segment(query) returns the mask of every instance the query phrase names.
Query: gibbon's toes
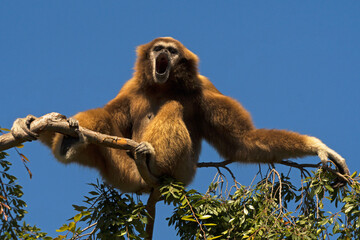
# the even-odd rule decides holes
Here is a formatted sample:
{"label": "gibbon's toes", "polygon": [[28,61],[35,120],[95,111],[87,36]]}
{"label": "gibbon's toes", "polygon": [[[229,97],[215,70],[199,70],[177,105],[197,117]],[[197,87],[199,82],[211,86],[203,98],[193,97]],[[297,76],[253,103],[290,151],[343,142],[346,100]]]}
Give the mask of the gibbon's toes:
{"label": "gibbon's toes", "polygon": [[328,153],[328,157],[336,166],[341,174],[351,175],[348,167],[344,158],[342,157],[337,153],[334,150],[330,149],[329,149]]}
{"label": "gibbon's toes", "polygon": [[[346,162],[344,158],[343,158],[337,153],[333,150],[329,148],[325,149],[327,150],[322,150],[318,152],[318,155],[321,160],[323,164],[325,164],[330,161],[333,162],[338,169],[339,173],[346,175],[350,175],[350,172],[346,164]],[[343,178],[337,177],[333,183],[331,184],[333,188],[340,188],[346,185],[347,182]]]}
{"label": "gibbon's toes", "polygon": [[33,117],[35,116],[29,115],[25,118],[20,118],[16,119],[11,129],[11,132],[15,139],[20,139],[22,138],[28,141],[37,140],[37,139],[39,136],[38,134],[33,132],[30,130],[30,126],[31,122],[35,120],[37,118]]}
{"label": "gibbon's toes", "polygon": [[150,143],[146,142],[141,142],[135,149],[135,153],[138,154],[149,154],[153,155],[155,153],[154,149]]}

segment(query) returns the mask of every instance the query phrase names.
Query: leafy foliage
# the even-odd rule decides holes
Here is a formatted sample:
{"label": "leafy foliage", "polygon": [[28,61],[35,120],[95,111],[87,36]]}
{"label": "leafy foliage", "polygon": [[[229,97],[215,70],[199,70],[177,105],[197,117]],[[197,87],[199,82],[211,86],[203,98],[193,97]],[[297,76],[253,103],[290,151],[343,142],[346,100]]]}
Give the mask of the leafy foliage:
{"label": "leafy foliage", "polygon": [[[145,230],[145,225],[147,222],[147,214],[143,204],[138,198],[136,202],[130,194],[123,194],[103,183],[98,183],[96,184],[89,184],[94,187],[95,191],[89,192],[90,197],[86,197],[85,204],[89,207],[73,205],[74,209],[79,212],[71,221],[69,224],[64,224],[58,231],[60,232],[67,231],[72,234],[73,239],[80,239],[86,236],[96,236],[96,239],[143,239],[146,235]],[[78,222],[86,222],[90,227],[82,230],[76,226]],[[68,235],[61,235],[55,239],[65,239]],[[85,232],[89,230],[89,234]]]}
{"label": "leafy foliage", "polygon": [[[278,173],[275,169],[271,169],[268,175],[256,184],[248,187],[235,183],[235,193],[225,196],[221,193],[217,195],[219,188],[219,181],[211,184],[208,192],[204,195],[192,190],[186,191],[180,183],[172,183],[163,187],[162,191],[165,202],[175,204],[175,211],[169,219],[169,225],[174,225],[181,239],[304,239],[325,239],[329,236],[334,236],[338,239],[350,239],[360,236],[360,220],[359,216],[360,186],[359,182],[360,174],[356,179],[352,179],[352,186],[334,190],[329,183],[335,178],[331,173],[319,169],[313,176],[305,178],[301,187],[297,188],[290,182],[288,177]],[[331,203],[346,203],[336,214],[324,210],[324,206]],[[356,173],[351,176],[355,177]]]}
{"label": "leafy foliage", "polygon": [[0,235],[1,239],[37,239],[41,238],[47,240],[46,233],[41,232],[41,230],[35,226],[31,226],[22,221],[22,220],[27,212],[25,211],[26,204],[21,198],[23,194],[22,188],[23,187],[16,183],[17,178],[9,173],[11,163],[4,158],[8,156],[8,154],[4,152],[0,152],[0,164],[1,168],[0,173],[0,215],[1,219],[0,226]]}

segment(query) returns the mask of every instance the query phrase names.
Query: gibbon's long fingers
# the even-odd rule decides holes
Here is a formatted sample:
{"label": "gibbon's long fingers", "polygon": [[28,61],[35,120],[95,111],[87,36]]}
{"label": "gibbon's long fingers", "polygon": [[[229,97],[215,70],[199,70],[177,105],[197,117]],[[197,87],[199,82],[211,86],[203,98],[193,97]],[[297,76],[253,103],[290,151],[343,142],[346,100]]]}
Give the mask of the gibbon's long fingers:
{"label": "gibbon's long fingers", "polygon": [[318,155],[321,160],[322,163],[325,164],[329,161],[329,159],[335,164],[341,174],[345,174],[350,175],[350,172],[347,166],[345,159],[343,158],[337,153],[333,150],[329,148],[327,148],[318,151]]}
{"label": "gibbon's long fingers", "polygon": [[87,140],[84,134],[80,131],[79,130],[79,123],[77,119],[70,117],[66,119],[68,120],[67,121],[70,127],[73,128],[74,128],[78,135],[78,138],[79,142],[84,143],[88,142],[87,141]]}
{"label": "gibbon's long fingers", "polygon": [[148,164],[152,157],[153,156],[155,155],[155,151],[151,144],[147,142],[141,142],[135,149],[135,161],[139,171],[146,183],[153,187],[157,186],[159,184],[159,180],[151,173],[149,168],[149,164]]}
{"label": "gibbon's long fingers", "polygon": [[135,148],[135,152],[138,156],[138,154],[147,154],[154,155],[155,153],[154,149],[150,143],[146,142],[142,142]]}
{"label": "gibbon's long fingers", "polygon": [[69,117],[68,119],[67,117],[67,122],[68,122],[70,127],[74,128],[78,128],[79,127],[79,123],[78,120],[74,119],[76,118]]}
{"label": "gibbon's long fingers", "polygon": [[11,129],[11,132],[15,139],[24,138],[28,141],[37,140],[37,139],[39,136],[38,134],[31,131],[29,127],[30,127],[31,122],[35,120],[37,118],[32,115],[29,115],[25,118],[19,118],[15,120]]}

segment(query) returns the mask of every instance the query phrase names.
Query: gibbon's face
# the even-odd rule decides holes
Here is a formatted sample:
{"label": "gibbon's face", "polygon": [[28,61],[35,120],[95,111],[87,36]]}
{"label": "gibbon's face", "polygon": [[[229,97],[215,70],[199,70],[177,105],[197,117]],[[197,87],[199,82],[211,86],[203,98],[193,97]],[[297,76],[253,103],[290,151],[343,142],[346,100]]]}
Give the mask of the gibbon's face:
{"label": "gibbon's face", "polygon": [[159,41],[154,44],[150,51],[150,60],[152,64],[152,73],[154,81],[161,84],[166,82],[169,78],[171,70],[173,69],[178,62],[180,58],[180,52],[175,44],[171,42]]}

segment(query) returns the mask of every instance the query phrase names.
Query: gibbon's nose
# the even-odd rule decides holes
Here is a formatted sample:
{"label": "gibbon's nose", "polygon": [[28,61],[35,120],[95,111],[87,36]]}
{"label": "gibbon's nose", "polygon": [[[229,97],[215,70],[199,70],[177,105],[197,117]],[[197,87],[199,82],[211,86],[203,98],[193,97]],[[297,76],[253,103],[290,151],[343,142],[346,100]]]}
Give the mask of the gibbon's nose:
{"label": "gibbon's nose", "polygon": [[168,54],[164,52],[160,53],[156,60],[156,72],[160,74],[164,74],[168,68],[169,62]]}

